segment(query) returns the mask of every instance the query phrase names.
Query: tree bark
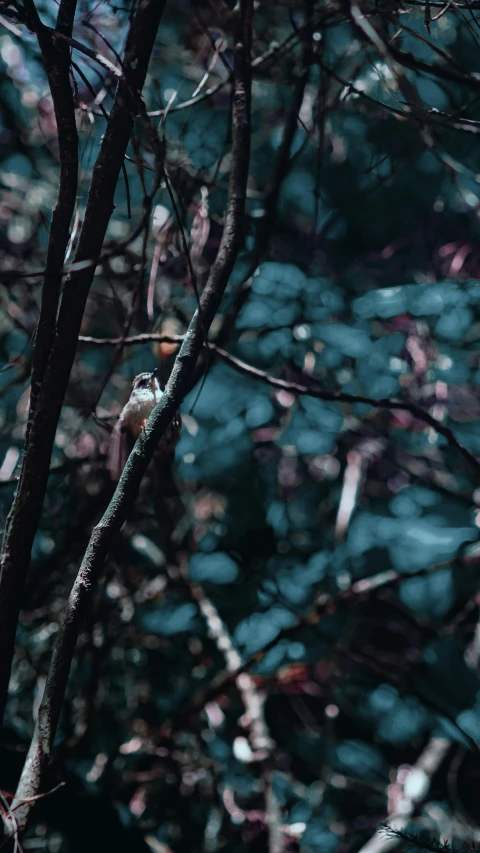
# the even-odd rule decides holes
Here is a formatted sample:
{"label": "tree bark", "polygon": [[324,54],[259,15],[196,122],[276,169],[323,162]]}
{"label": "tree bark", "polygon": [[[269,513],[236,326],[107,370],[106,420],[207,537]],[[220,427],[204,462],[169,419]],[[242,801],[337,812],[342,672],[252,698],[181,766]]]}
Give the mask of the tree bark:
{"label": "tree bark", "polygon": [[[47,318],[42,329],[42,349],[36,357],[37,366],[35,372],[40,384],[34,391],[20,480],[7,521],[0,563],[0,720],[4,712],[18,619],[33,541],[41,515],[55,435],[68,381],[73,363],[84,309],[95,270],[93,263],[70,274],[65,282],[57,316],[53,288],[42,318]],[[114,208],[114,192],[131,133],[150,58],[164,6],[164,0],[140,0],[129,30],[124,57],[124,73],[118,84],[109,120],[93,172],[84,218],[74,262],[94,260],[99,256],[108,224]],[[49,330],[55,314],[55,327],[52,335]]]}

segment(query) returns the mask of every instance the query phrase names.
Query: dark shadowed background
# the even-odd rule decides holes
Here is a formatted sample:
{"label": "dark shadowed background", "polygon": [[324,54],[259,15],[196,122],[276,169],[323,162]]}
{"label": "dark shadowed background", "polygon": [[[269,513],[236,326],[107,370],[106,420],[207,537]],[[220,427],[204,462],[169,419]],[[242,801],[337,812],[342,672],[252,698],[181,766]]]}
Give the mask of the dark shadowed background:
{"label": "dark shadowed background", "polygon": [[[480,658],[478,521],[480,504],[480,283],[480,6],[478,2],[266,1],[253,11],[251,153],[243,233],[233,272],[208,338],[216,347],[203,351],[181,408],[184,426],[175,459],[175,477],[154,459],[96,585],[80,633],[48,774],[22,843],[25,851],[152,851],[156,853],[296,853],[388,853],[420,834],[420,847],[446,838],[462,844],[480,841]],[[142,95],[150,120],[137,116],[115,195],[115,206],[83,316],[81,335],[56,435],[46,496],[25,588],[0,754],[2,809],[8,809],[34,728],[59,621],[91,532],[114,492],[104,465],[109,435],[137,373],[157,368],[164,384],[217,252],[222,234],[231,162],[232,5],[178,0],[165,6]],[[50,223],[59,183],[59,150],[52,101],[38,43],[19,1],[0,0],[0,494],[4,527],[17,481],[26,430],[33,344]],[[72,263],[94,167],[114,95],[116,77],[134,4],[79,0],[72,35],[89,53],[72,47],[70,76],[79,138],[79,180],[65,264]],[[153,200],[148,198],[156,165],[150,127],[165,148],[165,173]],[[42,23],[54,27],[57,4],[37,0]],[[401,835],[376,831],[385,821]]]}

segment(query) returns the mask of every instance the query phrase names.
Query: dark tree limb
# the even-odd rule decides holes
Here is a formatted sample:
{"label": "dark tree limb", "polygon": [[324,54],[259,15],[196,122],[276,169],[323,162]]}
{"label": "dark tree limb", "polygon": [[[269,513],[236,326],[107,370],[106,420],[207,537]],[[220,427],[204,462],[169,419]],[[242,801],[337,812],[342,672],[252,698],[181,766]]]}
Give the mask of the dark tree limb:
{"label": "dark tree limb", "polygon": [[[52,339],[46,325],[44,336],[49,345],[44,347],[36,374],[41,381],[41,388],[35,388],[36,396],[27,433],[25,453],[19,483],[7,521],[0,564],[0,720],[3,715],[6,699],[17,624],[32,545],[42,510],[56,430],[71,369],[74,360],[83,312],[95,270],[95,264],[88,264],[69,275],[65,282],[59,308],[52,295],[47,313],[49,325],[56,314],[55,327]],[[83,262],[99,257],[108,224],[114,208],[114,193],[131,133],[164,5],[164,0],[140,0],[129,29],[124,56],[124,74],[118,83],[109,121],[94,168],[82,227],[74,261]],[[32,0],[28,0],[32,19],[36,13]],[[67,0],[66,6],[70,11],[74,0]],[[63,17],[56,25],[63,26],[65,22]]]}
{"label": "dark tree limb", "polygon": [[290,171],[292,156],[292,147],[298,126],[299,117],[309,77],[313,54],[312,48],[313,12],[313,5],[312,0],[305,0],[304,7],[305,23],[299,34],[303,41],[300,71],[294,87],[292,101],[286,116],[276,160],[265,191],[264,215],[259,223],[255,239],[255,244],[252,258],[249,265],[251,276],[256,269],[261,259],[266,255],[275,223],[280,192],[285,179]]}
{"label": "dark tree limb", "polygon": [[[36,332],[32,362],[31,394],[26,441],[27,448],[30,441],[30,431],[55,330],[65,254],[70,236],[70,224],[76,203],[78,165],[78,143],[73,96],[70,81],[70,51],[67,45],[54,43],[47,27],[42,24],[32,0],[26,0],[25,6],[29,19],[29,25],[37,36],[50,89],[56,119],[60,162],[59,192],[51,221],[39,319]],[[0,590],[0,723],[6,699],[17,622],[27,565],[48,476],[48,469],[40,486],[37,513],[33,510],[26,530],[15,524],[12,511],[8,518],[1,563]],[[57,27],[67,34],[71,35],[76,7],[76,0],[62,0],[58,9]],[[26,466],[22,466],[17,492],[18,497],[17,508],[21,505],[29,512],[30,483],[25,480]],[[16,539],[21,553],[26,543],[28,551],[21,563],[3,563],[3,555],[15,555]]]}
{"label": "dark tree limb", "polygon": [[253,249],[245,279],[235,295],[232,306],[226,315],[217,336],[217,344],[222,347],[228,340],[239,313],[250,293],[250,279],[261,261],[267,254],[276,217],[281,188],[289,172],[291,164],[291,151],[298,125],[298,121],[310,72],[312,57],[312,42],[313,10],[311,0],[305,0],[305,24],[300,33],[303,40],[300,72],[294,87],[292,101],[286,115],[279,148],[273,168],[265,189],[264,214],[257,227]]}
{"label": "dark tree limb", "polygon": [[[160,439],[184,395],[204,341],[204,329],[208,330],[218,309],[241,243],[249,163],[251,68],[250,59],[253,0],[242,0],[235,11],[233,104],[232,113],[232,167],[224,231],[218,254],[201,297],[199,309],[194,314],[161,401],[153,412],[131,454],[114,495],[102,519],[94,529],[61,621],[34,735],[11,810],[12,814],[4,819],[5,832],[13,837],[25,827],[32,805],[32,798],[39,792],[45,769],[48,763],[64,697],[70,667],[81,622],[95,582],[102,568],[113,539],[125,520],[128,509],[137,493],[142,477]],[[78,306],[79,275],[74,291],[69,290],[69,303]],[[78,328],[73,343],[74,351],[78,334]],[[104,201],[98,198],[97,205]]]}
{"label": "dark tree limb", "polygon": [[[27,0],[25,6],[29,14],[30,26],[36,33],[51,93],[57,128],[60,165],[59,191],[56,205],[52,214],[39,320],[36,333],[32,369],[31,414],[36,402],[43,377],[54,332],[62,279],[62,270],[70,234],[70,223],[74,212],[77,190],[78,162],[78,142],[73,95],[70,80],[70,50],[67,44],[54,41],[51,30],[42,24],[32,0]],[[57,23],[58,31],[70,37],[72,32],[77,0],[62,0],[58,10]]]}

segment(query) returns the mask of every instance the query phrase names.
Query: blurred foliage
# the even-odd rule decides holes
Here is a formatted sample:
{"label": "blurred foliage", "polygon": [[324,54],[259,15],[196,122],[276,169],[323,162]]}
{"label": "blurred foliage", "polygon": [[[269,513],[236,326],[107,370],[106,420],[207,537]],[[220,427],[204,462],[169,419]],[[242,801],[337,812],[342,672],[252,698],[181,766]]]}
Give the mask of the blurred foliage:
{"label": "blurred foliage", "polygon": [[[185,426],[176,453],[177,497],[161,498],[153,464],[131,516],[119,534],[79,641],[58,737],[51,787],[62,777],[68,786],[40,803],[24,842],[24,850],[147,849],[162,853],[264,850],[332,853],[361,850],[382,820],[401,814],[409,831],[478,842],[480,818],[476,785],[480,776],[478,573],[464,557],[477,542],[480,495],[477,472],[447,439],[410,411],[297,396],[212,355],[204,359],[182,408]],[[480,18],[476,3],[382,3],[369,5],[370,18],[412,62],[400,71],[360,35],[341,3],[268,3],[255,9],[252,150],[244,241],[210,339],[257,370],[313,390],[409,401],[433,415],[473,454],[480,454],[479,128],[478,69]],[[166,140],[168,184],[161,187],[148,233],[135,234],[154,161],[144,126],[137,120],[107,237],[108,256],[97,268],[81,334],[97,338],[184,331],[197,305],[183,237],[201,290],[220,241],[230,166],[230,8],[219,3],[167,3],[144,92],[145,104]],[[4,738],[0,788],[11,793],[34,723],[58,622],[86,543],[113,490],[103,467],[110,430],[137,373],[158,367],[165,383],[176,348],[173,344],[102,345],[81,341],[57,435],[42,523],[36,538],[21,623]],[[3,2],[0,6],[0,300],[0,483],[4,522],[12,497],[25,434],[32,344],[41,291],[41,271],[58,181],[58,153],[52,104],[35,37]],[[72,76],[80,137],[81,173],[69,258],[76,243],[92,170],[114,91],[112,78],[89,58],[74,50]],[[106,1],[79,0],[74,37],[114,61],[124,42],[129,9]],[[237,660],[247,664],[267,740],[256,750],[240,681],[230,676],[218,693],[208,694],[214,677]],[[286,168],[276,174],[289,116],[307,59],[309,66]],[[418,93],[420,113],[408,112],[399,73]],[[37,0],[42,20],[53,26],[56,3]],[[274,178],[278,195],[275,214],[266,216]]]}

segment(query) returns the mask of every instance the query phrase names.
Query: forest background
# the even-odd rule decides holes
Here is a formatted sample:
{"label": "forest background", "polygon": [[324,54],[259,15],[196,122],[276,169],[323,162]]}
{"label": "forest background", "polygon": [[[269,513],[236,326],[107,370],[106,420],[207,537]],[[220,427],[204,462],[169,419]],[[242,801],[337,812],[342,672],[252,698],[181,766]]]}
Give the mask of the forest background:
{"label": "forest background", "polygon": [[[314,0],[231,4],[220,0],[109,2],[102,0],[0,0],[0,489],[4,535],[0,581],[0,800],[4,849],[76,851],[287,853],[383,853],[409,844],[435,850],[445,838],[460,846],[480,842],[480,625],[479,621],[480,293],[480,2]],[[104,466],[109,436],[137,373],[156,369],[166,390],[115,489]],[[178,405],[184,418],[173,478],[154,450]]]}

